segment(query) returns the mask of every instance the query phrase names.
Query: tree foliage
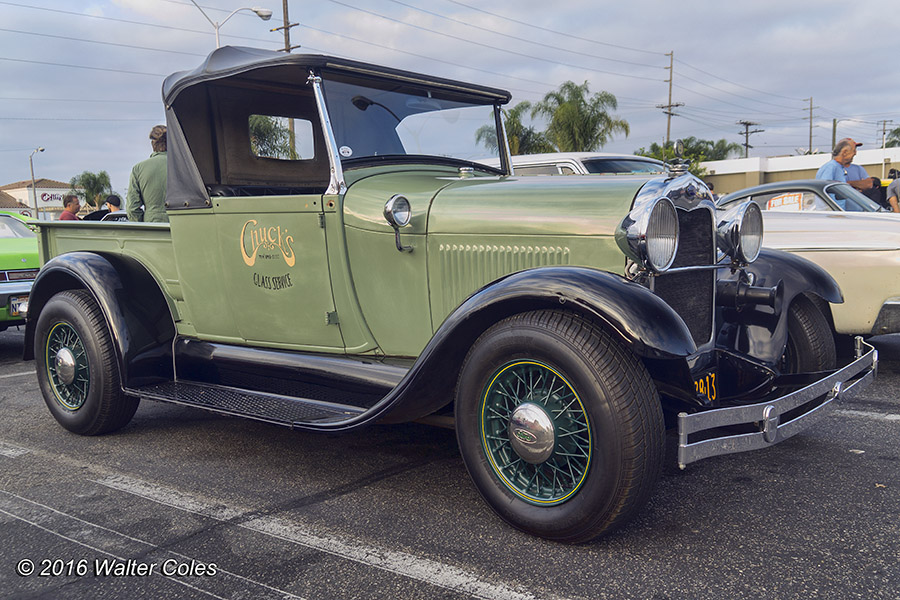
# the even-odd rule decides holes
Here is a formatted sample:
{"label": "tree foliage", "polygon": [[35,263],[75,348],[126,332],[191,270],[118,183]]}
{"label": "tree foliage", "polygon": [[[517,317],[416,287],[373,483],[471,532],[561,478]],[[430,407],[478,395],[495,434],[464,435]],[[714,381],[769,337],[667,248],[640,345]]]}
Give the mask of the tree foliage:
{"label": "tree foliage", "polygon": [[600,149],[617,133],[623,133],[627,136],[631,132],[627,121],[613,117],[609,111],[617,109],[617,100],[613,94],[603,91],[590,95],[588,82],[578,85],[570,80],[561,85],[559,89],[546,94],[543,100],[535,104],[532,110],[532,118],[539,115],[548,118],[546,133],[548,139],[558,150],[563,152],[592,151]]}
{"label": "tree foliage", "polygon": [[70,183],[71,190],[67,193],[76,195],[87,204],[93,207],[101,206],[103,197],[112,193],[110,177],[106,171],[101,170],[97,173],[86,171],[82,172],[81,174],[71,178]]}
{"label": "tree foliage", "polygon": [[886,139],[886,147],[900,147],[900,127],[898,127],[888,132]]}
{"label": "tree foliage", "polygon": [[[526,126],[523,122],[523,116],[532,109],[532,103],[524,101],[509,109],[502,109],[504,125],[511,155],[543,153],[556,151],[555,147],[551,144],[544,133],[538,131],[532,126]],[[476,130],[476,141],[483,144],[492,151],[496,151],[498,147],[497,137],[495,127],[491,125],[485,125]]]}
{"label": "tree foliage", "polygon": [[[706,169],[700,166],[701,162],[712,160],[724,160],[733,154],[739,153],[743,147],[739,144],[722,139],[716,141],[700,139],[690,136],[682,139],[684,147],[683,158],[689,161],[689,171],[700,178],[706,175]],[[635,154],[656,158],[665,161],[672,161],[675,157],[674,142],[670,140],[669,144],[661,145],[653,142],[648,149],[640,148],[636,150]]]}
{"label": "tree foliage", "polygon": [[251,148],[255,155],[261,157],[294,160],[300,158],[291,140],[290,131],[285,119],[263,115],[253,115],[249,116],[249,121]]}

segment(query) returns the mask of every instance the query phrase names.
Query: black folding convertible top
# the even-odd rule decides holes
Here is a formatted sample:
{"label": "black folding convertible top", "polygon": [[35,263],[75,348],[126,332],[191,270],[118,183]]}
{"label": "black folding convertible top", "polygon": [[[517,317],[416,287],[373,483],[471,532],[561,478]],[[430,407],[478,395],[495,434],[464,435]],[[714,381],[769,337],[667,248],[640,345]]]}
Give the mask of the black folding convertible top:
{"label": "black folding convertible top", "polygon": [[182,90],[195,84],[223,78],[250,71],[272,67],[290,65],[399,80],[430,87],[437,87],[486,97],[502,104],[508,103],[512,96],[508,91],[381,66],[319,54],[290,54],[253,48],[225,46],[212,52],[200,66],[193,70],[174,73],[165,79],[162,90],[164,103],[169,106]]}

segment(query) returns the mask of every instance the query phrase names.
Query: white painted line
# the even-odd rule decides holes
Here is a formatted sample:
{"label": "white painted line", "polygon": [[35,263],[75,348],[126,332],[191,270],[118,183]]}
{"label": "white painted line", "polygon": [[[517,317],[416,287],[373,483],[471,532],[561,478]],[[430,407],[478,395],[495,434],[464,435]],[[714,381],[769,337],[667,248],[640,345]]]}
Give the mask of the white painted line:
{"label": "white painted line", "polygon": [[[172,555],[184,561],[206,562],[174,551],[91,522],[4,490],[0,490],[0,513],[21,521],[61,538],[117,560],[124,563],[127,559],[75,538],[75,536],[94,541],[94,544],[105,544],[138,556],[147,557],[149,548],[164,555]],[[274,592],[282,599],[305,600],[301,597],[223,569],[217,565],[216,579],[223,575],[235,578],[256,587]],[[186,582],[183,577],[175,577],[162,574],[156,569],[153,573],[217,599],[223,600],[227,599]],[[127,547],[128,541],[138,543],[141,548]],[[239,595],[247,590],[229,590]],[[112,535],[104,537],[104,533]]]}
{"label": "white painted line", "polygon": [[9,444],[0,442],[0,455],[5,456],[9,458],[16,458],[23,455],[27,454],[31,452],[30,450]]}
{"label": "white painted line", "polygon": [[900,414],[884,413],[865,411],[838,409],[833,413],[851,417],[864,418],[874,420],[893,422],[900,422]]}
{"label": "white painted line", "polygon": [[124,476],[112,476],[95,482],[105,486],[181,510],[221,521],[303,546],[438,587],[484,600],[535,600],[535,596],[525,591],[519,591],[502,584],[488,582],[463,569],[425,558],[402,552],[367,545],[358,541],[343,539],[333,535],[317,533],[303,527],[275,517],[256,517],[220,504],[212,504],[179,491]]}
{"label": "white painted line", "polygon": [[36,373],[33,371],[29,371],[25,372],[21,372],[17,373],[7,374],[0,375],[0,379],[7,378],[20,377],[29,375],[33,375]]}

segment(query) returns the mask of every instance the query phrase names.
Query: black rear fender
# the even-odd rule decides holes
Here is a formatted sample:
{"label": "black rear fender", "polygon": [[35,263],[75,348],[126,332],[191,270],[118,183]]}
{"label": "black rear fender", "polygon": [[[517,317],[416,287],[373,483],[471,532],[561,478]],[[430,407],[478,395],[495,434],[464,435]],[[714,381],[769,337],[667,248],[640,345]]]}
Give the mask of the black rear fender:
{"label": "black rear fender", "polygon": [[41,310],[52,296],[64,290],[79,289],[87,290],[99,305],[115,347],[124,386],[133,387],[156,380],[173,378],[172,344],[175,334],[174,322],[169,304],[155,279],[143,265],[134,259],[117,255],[104,255],[88,252],[72,252],[55,257],[44,265],[35,280],[30,294],[26,328],[24,358],[29,360],[34,358],[35,327]]}

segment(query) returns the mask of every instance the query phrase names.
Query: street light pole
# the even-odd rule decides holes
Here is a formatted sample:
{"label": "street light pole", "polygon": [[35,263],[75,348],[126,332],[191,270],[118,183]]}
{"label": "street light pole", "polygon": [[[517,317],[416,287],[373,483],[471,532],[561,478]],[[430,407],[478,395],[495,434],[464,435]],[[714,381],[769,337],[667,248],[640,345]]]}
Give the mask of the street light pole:
{"label": "street light pole", "polygon": [[216,37],[216,47],[220,48],[219,30],[221,26],[225,24],[228,20],[238,12],[245,10],[253,12],[262,20],[267,21],[271,18],[272,14],[271,10],[259,7],[244,7],[236,9],[229,14],[225,19],[220,22],[214,22],[201,7],[197,4],[196,0],[190,0],[194,5],[198,9],[214,28]]}
{"label": "street light pole", "polygon": [[45,149],[43,147],[39,147],[33,150],[29,156],[29,160],[31,176],[33,201],[35,210],[35,218],[39,220],[40,218],[40,213],[36,193],[36,185],[33,166],[33,155],[37,152],[44,152]]}

